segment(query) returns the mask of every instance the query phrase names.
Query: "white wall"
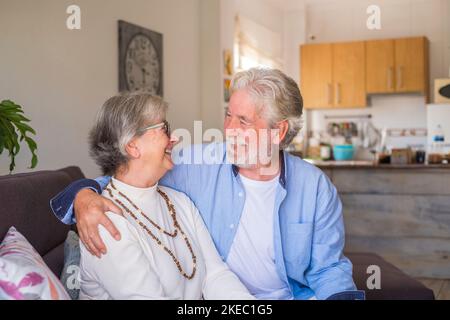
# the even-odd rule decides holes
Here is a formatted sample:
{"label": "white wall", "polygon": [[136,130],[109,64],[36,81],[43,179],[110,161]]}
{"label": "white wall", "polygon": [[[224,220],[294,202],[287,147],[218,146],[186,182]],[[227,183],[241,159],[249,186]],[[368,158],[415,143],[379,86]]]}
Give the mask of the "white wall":
{"label": "white wall", "polygon": [[201,47],[200,53],[201,85],[201,119],[203,122],[203,130],[211,128],[216,128],[221,129],[223,125],[223,112],[222,71],[222,55],[220,35],[221,4],[219,0],[200,0],[201,10],[201,21],[200,25]]}
{"label": "white wall", "polygon": [[[273,32],[284,36],[285,25],[283,9],[278,6],[276,0],[220,0],[220,36],[221,56],[224,50],[231,50],[233,53],[235,29],[235,19],[236,15],[241,15],[251,20]],[[221,91],[222,109],[227,105],[223,100],[223,87]],[[221,68],[223,68],[223,57],[221,60]],[[223,123],[223,111],[220,116]]]}
{"label": "white wall", "polygon": [[[418,36],[426,35],[430,41],[430,87],[433,91],[434,78],[448,77],[449,63],[450,29],[448,25],[450,18],[450,0],[391,0],[387,1],[371,0],[351,0],[329,1],[323,0],[321,1],[308,1],[306,8],[306,37],[305,42],[310,43],[331,42]],[[325,127],[324,114],[330,114],[334,115],[361,114],[371,113],[374,117],[373,121],[375,125],[381,128],[386,126],[395,128],[426,127],[426,111],[424,97],[416,95],[386,95],[371,97],[369,108],[354,110],[312,111],[308,113],[307,121],[310,129],[321,130]],[[381,9],[382,30],[370,30],[365,26],[368,15],[366,11],[367,7],[373,4],[379,5]],[[310,40],[311,36],[315,36],[315,40]]]}
{"label": "white wall", "polygon": [[[89,159],[86,138],[96,112],[103,102],[118,91],[118,45],[117,20],[122,19],[162,33],[164,37],[164,94],[171,106],[169,118],[174,127],[192,128],[193,121],[201,118],[200,79],[200,0],[79,0],[75,1],[59,0],[0,0],[0,99],[11,99],[23,106],[27,116],[32,119],[31,123],[37,132],[39,163],[37,170],[60,168],[69,165],[79,165],[87,176],[96,176],[99,172],[95,164]],[[82,8],[82,30],[70,32],[66,27],[66,7],[74,2]],[[17,160],[17,172],[28,171],[30,156],[25,147]],[[4,153],[0,158],[0,175],[8,172],[9,160]]]}
{"label": "white wall", "polygon": [[261,25],[266,27],[272,31],[282,34],[283,30],[283,13],[278,6],[272,5],[269,1],[259,0],[233,0],[237,11],[244,16]]}
{"label": "white wall", "polygon": [[283,31],[284,35],[283,39],[284,51],[284,71],[299,84],[300,80],[300,67],[299,48],[301,44],[305,43],[306,33],[306,12],[304,8],[300,8],[298,9],[288,10],[283,13],[284,19],[284,29]]}
{"label": "white wall", "polygon": [[234,37],[234,20],[237,14],[241,15],[265,27],[271,31],[278,34],[283,35],[284,31],[284,19],[283,10],[271,3],[273,2],[266,0],[221,0],[221,4],[220,8],[221,14],[221,43],[222,49],[233,49]]}

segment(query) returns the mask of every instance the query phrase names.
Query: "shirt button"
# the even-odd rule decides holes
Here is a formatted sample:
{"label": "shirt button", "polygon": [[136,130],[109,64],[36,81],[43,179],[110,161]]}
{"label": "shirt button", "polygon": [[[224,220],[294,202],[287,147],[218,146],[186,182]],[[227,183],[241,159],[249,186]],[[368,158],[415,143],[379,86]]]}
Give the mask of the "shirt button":
{"label": "shirt button", "polygon": [[239,197],[243,197],[243,192],[239,192],[238,195]]}
{"label": "shirt button", "polygon": [[233,224],[232,224],[230,225],[230,229],[232,229],[236,226]]}

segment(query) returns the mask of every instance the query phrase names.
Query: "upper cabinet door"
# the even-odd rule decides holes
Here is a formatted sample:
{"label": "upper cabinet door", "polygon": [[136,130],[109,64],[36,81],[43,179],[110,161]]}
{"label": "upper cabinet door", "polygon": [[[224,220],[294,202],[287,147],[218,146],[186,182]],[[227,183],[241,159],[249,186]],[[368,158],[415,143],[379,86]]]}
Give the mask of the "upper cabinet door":
{"label": "upper cabinet door", "polygon": [[426,37],[415,38],[395,39],[395,53],[396,75],[396,92],[420,92],[428,95],[428,43]]}
{"label": "upper cabinet door", "polygon": [[304,108],[329,108],[333,106],[332,66],[332,44],[312,44],[310,45],[302,45],[300,49],[301,54],[300,63],[301,68],[300,72],[301,76],[300,85],[304,101]]}
{"label": "upper cabinet door", "polygon": [[373,41],[366,41],[366,85],[367,93],[390,93],[395,92],[395,50],[394,52],[395,40],[375,40]]}
{"label": "upper cabinet door", "polygon": [[333,44],[333,71],[334,93],[335,108],[355,108],[367,106],[366,91],[366,87],[365,83],[366,79],[365,48],[365,42],[361,41],[359,42],[341,43]]}

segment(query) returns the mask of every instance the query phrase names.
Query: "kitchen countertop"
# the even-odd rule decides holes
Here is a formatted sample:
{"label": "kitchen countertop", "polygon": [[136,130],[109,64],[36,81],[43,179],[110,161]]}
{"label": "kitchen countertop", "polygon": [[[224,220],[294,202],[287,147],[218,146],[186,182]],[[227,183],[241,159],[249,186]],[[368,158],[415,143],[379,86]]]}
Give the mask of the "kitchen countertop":
{"label": "kitchen countertop", "polygon": [[393,164],[378,164],[372,161],[357,160],[353,161],[325,161],[306,159],[304,160],[315,165],[321,168],[333,168],[340,169],[338,168],[347,169],[351,168],[354,169],[416,169],[450,169],[450,164],[407,164],[403,165]]}

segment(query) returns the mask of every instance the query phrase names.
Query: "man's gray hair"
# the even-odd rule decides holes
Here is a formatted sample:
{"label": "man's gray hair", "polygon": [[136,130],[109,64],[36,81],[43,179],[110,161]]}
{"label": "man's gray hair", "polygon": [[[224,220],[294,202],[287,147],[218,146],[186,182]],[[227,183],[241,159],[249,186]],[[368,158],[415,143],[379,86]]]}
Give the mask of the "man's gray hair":
{"label": "man's gray hair", "polygon": [[89,134],[89,140],[90,154],[98,165],[100,166],[104,175],[113,175],[120,166],[127,164],[129,157],[126,151],[126,146],[131,139],[142,134],[141,129],[145,127],[165,120],[168,104],[162,98],[145,93],[130,93],[126,92],[119,95],[109,98],[104,104],[98,114],[94,125]]}
{"label": "man's gray hair", "polygon": [[273,69],[252,68],[235,74],[231,82],[230,89],[230,94],[242,89],[246,90],[250,94],[257,106],[261,115],[268,120],[270,125],[273,126],[279,121],[288,120],[288,130],[286,136],[280,144],[280,149],[285,149],[292,141],[302,127],[302,122],[303,100],[297,83],[292,79],[279,70]]}

